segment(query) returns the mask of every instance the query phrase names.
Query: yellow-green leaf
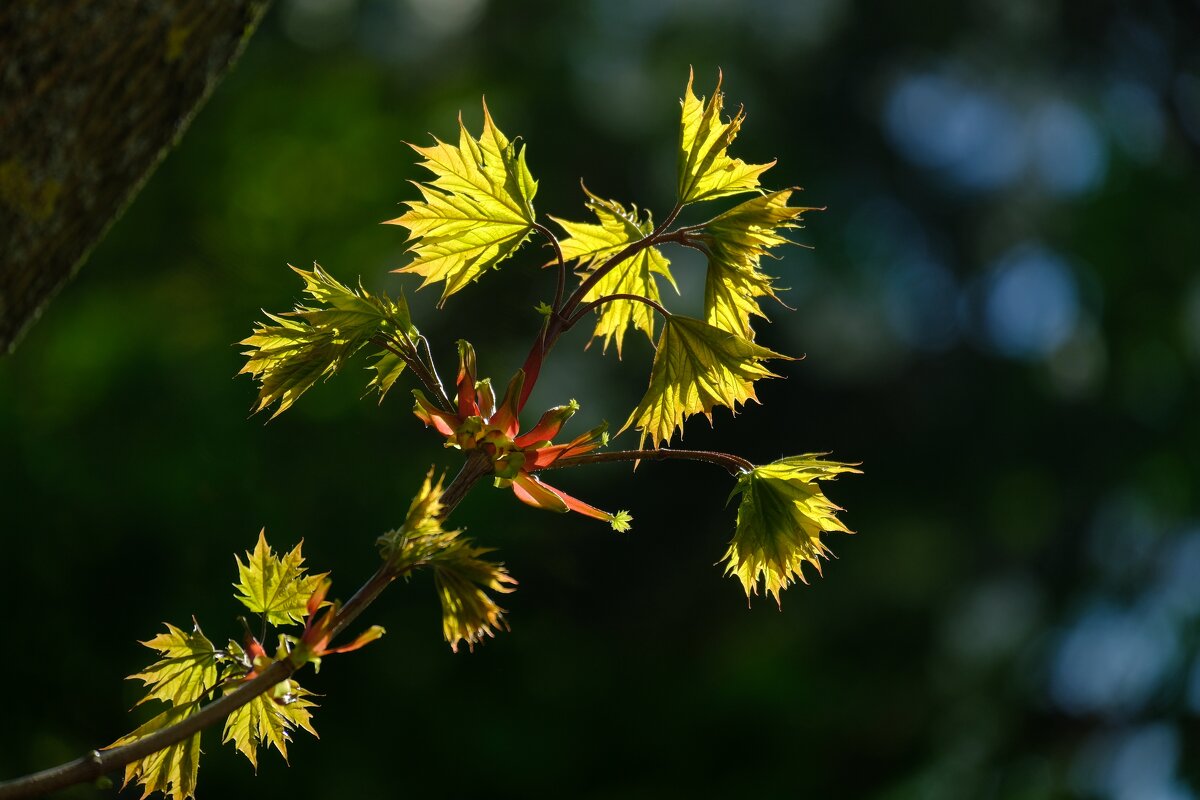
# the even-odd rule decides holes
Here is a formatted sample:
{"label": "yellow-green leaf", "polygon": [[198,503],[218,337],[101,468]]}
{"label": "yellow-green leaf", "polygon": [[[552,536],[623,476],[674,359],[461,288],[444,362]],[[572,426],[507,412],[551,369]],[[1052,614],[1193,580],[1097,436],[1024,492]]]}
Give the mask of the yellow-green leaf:
{"label": "yellow-green leaf", "polygon": [[720,72],[716,88],[707,103],[693,94],[693,76],[691,71],[682,104],[681,129],[678,156],[678,183],[677,194],[680,203],[687,204],[759,189],[758,176],[774,165],[774,161],[764,164],[749,164],[727,155],[727,149],[736,137],[745,116],[741,107],[731,121],[722,119],[723,97]]}
{"label": "yellow-green leaf", "polygon": [[[156,791],[173,800],[188,800],[195,796],[200,748],[200,732],[125,766],[123,787],[135,781],[143,787],[143,799]],[[173,707],[156,716],[128,735],[116,741],[106,749],[125,745],[183,721],[196,712],[199,704],[194,703],[185,706]]]}
{"label": "yellow-green leaf", "polygon": [[413,262],[396,271],[423,275],[422,287],[444,280],[441,303],[516,251],[534,228],[535,214],[532,204],[537,186],[526,165],[524,149],[509,141],[494,122],[484,102],[484,127],[478,140],[473,137],[459,118],[460,137],[458,147],[436,139],[433,147],[410,146],[426,159],[420,164],[436,176],[429,183],[416,183],[424,200],[407,202],[408,212],[388,222],[406,227],[410,233]]}
{"label": "yellow-green leaf", "polygon": [[436,584],[442,608],[444,637],[456,653],[459,641],[465,641],[470,649],[485,636],[492,637],[496,629],[507,626],[503,618],[504,611],[488,592],[509,593],[516,582],[507,572],[503,565],[480,558],[492,550],[472,546],[469,540],[459,540],[446,548],[433,563]]}
{"label": "yellow-green leaf", "polygon": [[291,680],[278,684],[275,691],[260,695],[231,713],[225,721],[222,743],[233,742],[237,750],[243,753],[257,770],[257,750],[260,745],[274,746],[286,761],[288,757],[287,747],[296,728],[300,728],[317,737],[316,732],[311,723],[311,709],[317,705],[308,699],[312,694]]}
{"label": "yellow-green leaf", "polygon": [[375,388],[379,394],[379,402],[382,403],[383,399],[393,386],[405,367],[405,361],[394,353],[387,350],[380,352],[369,368],[375,373],[367,387],[368,391]]}
{"label": "yellow-green leaf", "polygon": [[704,301],[705,319],[710,325],[753,341],[755,334],[750,322],[753,315],[765,318],[757,298],[765,296],[776,297],[771,277],[755,268],[742,267],[711,251],[706,275]]}
{"label": "yellow-green leaf", "polygon": [[268,545],[262,530],[254,551],[247,553],[247,563],[236,558],[240,580],[235,586],[237,599],[253,612],[265,615],[271,625],[302,623],[307,610],[306,603],[328,573],[305,575],[304,560],[301,552],[302,542],[281,558]]}
{"label": "yellow-green leaf", "polygon": [[[250,374],[261,383],[256,412],[277,402],[278,406],[271,418],[283,412],[320,379],[330,377],[340,369],[351,356],[377,335],[396,347],[415,352],[416,329],[412,325],[408,307],[402,293],[395,301],[383,295],[373,295],[360,286],[353,290],[335,279],[316,264],[311,272],[293,268],[303,278],[306,294],[320,306],[297,305],[294,310],[282,315],[266,314],[271,323],[258,323],[250,337],[239,343],[250,348],[242,353],[249,359],[239,374]],[[400,371],[396,368],[390,378],[393,382]]]}
{"label": "yellow-green leaf", "polygon": [[[560,243],[565,260],[576,260],[585,280],[590,272],[601,265],[628,245],[649,235],[655,228],[649,210],[641,221],[635,205],[629,212],[618,202],[599,198],[584,187],[588,196],[587,207],[595,213],[600,224],[579,223],[553,218],[569,236]],[[658,248],[650,246],[615,267],[598,281],[582,300],[588,302],[613,294],[635,294],[658,302],[661,296],[654,275],[662,276],[678,291],[669,269],[669,262]],[[592,338],[602,338],[604,351],[613,339],[620,357],[625,331],[632,325],[653,340],[655,310],[643,303],[619,299],[597,308],[598,318]]]}
{"label": "yellow-green leaf", "polygon": [[702,237],[709,259],[705,290],[705,320],[715,326],[753,340],[754,332],[750,323],[752,316],[765,317],[756,298],[767,297],[778,299],[770,277],[759,269],[760,258],[771,248],[791,242],[782,235],[781,231],[798,226],[801,213],[815,209],[787,206],[788,201],[794,190],[787,189],[752,198],[719,215],[704,225]]}
{"label": "yellow-green leaf", "polygon": [[431,470],[411,505],[404,525],[380,537],[379,544],[383,556],[398,574],[405,574],[423,567],[432,567],[443,614],[443,633],[455,652],[461,640],[471,648],[485,636],[494,636],[494,630],[504,625],[503,610],[487,592],[508,593],[516,582],[502,565],[482,558],[491,550],[474,546],[471,541],[461,536],[462,530],[444,530],[440,520],[443,485],[440,479],[434,484]]}
{"label": "yellow-green leaf", "polygon": [[[405,572],[424,565],[431,554],[438,550],[437,546],[424,546],[440,541],[446,534],[441,524],[443,478],[433,482],[433,469],[425,477],[421,488],[411,503],[405,519],[400,528],[383,534],[377,541],[382,557],[391,563],[397,572]],[[474,355],[468,342],[460,341],[460,353]]]}
{"label": "yellow-green leaf", "polygon": [[730,496],[741,495],[737,516],[736,532],[725,555],[727,575],[736,575],[748,595],[757,594],[760,581],[767,594],[780,601],[780,593],[796,580],[806,581],[801,568],[806,562],[821,570],[820,558],[826,557],[828,549],[820,537],[823,532],[852,532],[835,516],[840,509],[826,497],[818,482],[835,479],[841,473],[861,473],[854,465],[823,460],[820,453],[785,458],[764,466],[757,466],[742,475]]}
{"label": "yellow-green leaf", "polygon": [[642,431],[639,447],[649,438],[656,449],[663,442],[668,443],[687,417],[699,413],[710,417],[714,406],[725,406],[735,413],[739,405],[756,398],[753,382],[759,378],[777,377],[760,363],[768,358],[790,359],[734,333],[722,330],[699,320],[673,315],[667,319],[658,343],[646,394],[623,427],[622,431],[634,425]]}
{"label": "yellow-green leaf", "polygon": [[150,689],[137,705],[152,699],[163,701],[175,706],[181,706],[198,701],[216,685],[218,675],[217,655],[213,646],[196,623],[190,633],[167,623],[167,631],[141,644],[159,652],[162,658],[143,671],[129,676],[129,679],[139,679]]}

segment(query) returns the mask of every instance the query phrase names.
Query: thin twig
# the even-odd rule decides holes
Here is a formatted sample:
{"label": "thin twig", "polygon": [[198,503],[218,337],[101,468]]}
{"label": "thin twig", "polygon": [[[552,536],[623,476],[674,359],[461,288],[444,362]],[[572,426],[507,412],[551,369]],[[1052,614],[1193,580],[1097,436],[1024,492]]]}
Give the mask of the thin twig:
{"label": "thin twig", "polygon": [[396,346],[387,338],[376,336],[370,342],[391,352],[403,360],[410,368],[425,388],[433,397],[434,401],[440,405],[444,411],[453,413],[455,409],[448,397],[439,379],[433,375],[420,358]]}
{"label": "thin twig", "polygon": [[641,295],[622,293],[607,295],[585,304],[579,308],[576,312],[563,326],[563,332],[569,330],[586,316],[588,312],[604,304],[618,300],[628,300],[642,303],[649,306],[657,311],[665,317],[671,317],[670,312],[658,302]]}
{"label": "thin twig", "polygon": [[561,247],[557,238],[551,230],[540,224],[534,223],[534,229],[548,240],[555,253],[558,264],[558,273],[555,297],[552,307],[554,313],[558,314],[564,297],[568,271]]}
{"label": "thin twig", "polygon": [[633,450],[595,453],[559,459],[545,469],[567,468],[597,463],[640,461],[689,460],[710,463],[723,467],[732,475],[736,476],[754,469],[754,464],[738,456],[716,451],[685,450],[665,448],[661,449]]}
{"label": "thin twig", "polygon": [[417,339],[424,348],[425,358],[425,363],[436,386],[438,394],[441,400],[445,405],[446,409],[454,411],[454,404],[450,399],[438,374],[436,366],[428,340],[425,336],[421,335]]}

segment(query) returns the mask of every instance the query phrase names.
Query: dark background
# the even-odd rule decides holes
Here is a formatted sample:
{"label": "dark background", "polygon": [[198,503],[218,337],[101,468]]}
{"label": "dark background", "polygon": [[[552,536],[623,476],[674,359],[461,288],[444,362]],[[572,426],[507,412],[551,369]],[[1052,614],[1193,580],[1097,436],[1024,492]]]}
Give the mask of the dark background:
{"label": "dark background", "polygon": [[[691,64],[704,94],[724,68],[729,105],[749,112],[734,154],[753,162],[779,157],[765,184],[805,186],[801,202],[822,207],[774,269],[795,312],[776,307],[760,341],[806,358],[758,390],[764,405],[688,424],[685,445],[722,447],[758,461],[818,450],[865,466],[827,488],[857,535],[828,537],[837,556],[811,584],[750,604],[716,564],[734,527],[727,475],[701,464],[620,465],[558,475],[556,483],[605,509],[631,508],[635,531],[621,536],[586,518],[544,514],[484,486],[454,516],[503,558],[522,585],[506,599],[513,631],[457,656],[442,642],[436,597],[427,575],[389,591],[365,617],[389,633],[363,653],[330,659],[303,683],[324,696],[314,719],[322,741],[299,734],[288,769],[274,753],[260,757],[260,775],[210,731],[200,775],[199,797],[782,796],[901,798],[1195,798],[1200,790],[1200,423],[1195,413],[1200,345],[1200,11],[1194,2],[1116,5],[1015,0],[873,4],[848,1],[503,3],[485,0],[279,0],[236,69],[120,222],[0,370],[0,494],[8,606],[1,671],[0,775],[8,777],[74,757],[133,728],[136,685],[121,681],[152,655],[135,642],[195,615],[216,642],[237,634],[233,554],[251,547],[261,526],[279,549],[303,538],[311,565],[330,570],[343,598],[375,568],[374,536],[398,524],[425,470],[457,463],[412,416],[404,387],[376,406],[358,362],[269,425],[247,415],[255,393],[235,346],[264,308],[283,311],[299,293],[289,262],[407,294],[447,373],[456,337],[476,343],[482,372],[503,383],[520,363],[554,283],[533,247],[445,305],[388,270],[404,263],[402,229],[376,224],[397,215],[422,174],[405,142],[452,136],[457,111],[477,130],[483,93],[504,132],[525,138],[540,213],[584,220],[578,178],[599,194],[665,212],[672,199],[678,103]],[[569,431],[624,418],[644,387],[651,348],[631,333],[623,362],[583,347],[583,330],[556,350],[530,410],[578,398],[584,406]],[[670,253],[683,293],[674,310],[699,309],[703,264],[689,253]]]}

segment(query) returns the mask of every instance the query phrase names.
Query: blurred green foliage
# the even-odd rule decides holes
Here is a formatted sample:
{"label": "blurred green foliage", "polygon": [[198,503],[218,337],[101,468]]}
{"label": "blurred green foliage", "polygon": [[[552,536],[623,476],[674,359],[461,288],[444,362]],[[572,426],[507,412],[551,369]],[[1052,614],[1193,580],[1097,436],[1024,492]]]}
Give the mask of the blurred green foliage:
{"label": "blurred green foliage", "polygon": [[[374,537],[397,524],[428,466],[452,462],[395,391],[378,408],[349,370],[269,425],[248,415],[255,393],[236,350],[262,309],[285,309],[300,293],[287,262],[395,292],[405,244],[389,220],[420,174],[405,143],[451,134],[459,108],[475,130],[481,93],[506,132],[524,137],[542,212],[583,219],[581,176],[596,193],[664,212],[672,194],[678,106],[689,64],[706,80],[723,67],[730,103],[748,108],[738,153],[751,162],[780,157],[773,181],[804,186],[803,203],[829,207],[795,237],[810,245],[775,264],[789,305],[759,337],[766,347],[808,356],[761,390],[762,407],[687,428],[687,446],[720,446],[760,462],[815,449],[865,463],[866,475],[829,487],[856,537],[834,536],[824,578],[747,609],[739,586],[715,566],[734,528],[727,475],[700,464],[613,465],[561,476],[563,489],[635,513],[634,533],[520,507],[507,492],[477,490],[454,517],[479,543],[496,547],[521,586],[505,599],[513,631],[457,656],[440,639],[437,600],[428,580],[390,591],[367,615],[390,635],[309,680],[322,739],[296,741],[290,767],[264,757],[257,779],[239,754],[208,739],[199,796],[515,796],[640,797],[770,794],[886,798],[1194,798],[1199,790],[1200,424],[1195,413],[1200,342],[1200,19],[1194,3],[931,2],[916,7],[831,0],[679,3],[446,0],[280,0],[239,64],[119,224],[0,370],[0,492],[13,621],[4,646],[0,774],[9,777],[78,755],[131,729],[136,687],[119,679],[144,666],[140,640],[195,613],[214,638],[238,633],[227,601],[235,562],[263,526],[279,548],[298,542],[344,597],[375,567]],[[481,374],[506,377],[518,366],[554,282],[527,253],[435,312],[433,292],[409,293],[414,319],[450,370],[455,337],[478,344]],[[650,348],[632,336],[622,362],[583,347],[585,331],[560,345],[531,407],[581,399],[578,429],[626,415],[643,389]],[[674,268],[687,303],[699,305],[701,265],[680,254]]]}

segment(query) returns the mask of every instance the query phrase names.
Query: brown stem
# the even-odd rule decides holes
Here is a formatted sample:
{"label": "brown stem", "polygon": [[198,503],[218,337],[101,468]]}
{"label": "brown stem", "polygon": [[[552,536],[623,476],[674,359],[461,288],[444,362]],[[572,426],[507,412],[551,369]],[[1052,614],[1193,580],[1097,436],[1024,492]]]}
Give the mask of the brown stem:
{"label": "brown stem", "polygon": [[76,760],[36,773],[0,784],[0,800],[36,797],[69,786],[94,780],[105,774],[179,742],[212,725],[289,677],[297,668],[286,658],[270,665],[267,669],[235,691],[205,706],[191,716],[174,725],[125,745],[105,750],[96,750]]}
{"label": "brown stem", "polygon": [[[125,745],[92,752],[73,761],[0,784],[0,800],[15,800],[40,796],[65,787],[95,780],[103,775],[179,742],[217,723],[231,713],[290,677],[299,668],[286,657],[273,663],[258,675],[234,691],[204,706],[191,716],[173,725]],[[331,641],[357,619],[398,575],[386,563],[376,571],[338,612],[331,625]],[[442,496],[442,518],[449,515],[477,481],[490,472],[491,464],[484,454],[477,452],[471,454]]]}
{"label": "brown stem", "polygon": [[562,250],[558,240],[551,230],[542,225],[534,223],[534,229],[548,240],[554,251],[558,262],[558,271],[556,291],[552,308],[556,314],[559,310],[563,300],[568,272]]}
{"label": "brown stem", "polygon": [[546,469],[568,468],[590,464],[610,462],[684,460],[699,461],[719,465],[735,476],[753,470],[754,465],[745,459],[735,455],[714,451],[666,449],[632,450],[595,453],[559,459]]}
{"label": "brown stem", "polygon": [[429,377],[436,388],[436,392],[439,399],[444,405],[446,410],[455,411],[455,405],[450,399],[438,374],[436,366],[428,339],[422,335],[418,337],[418,340],[423,347],[425,360],[421,363],[427,368]]}
{"label": "brown stem", "polygon": [[622,293],[607,295],[585,304],[579,308],[576,312],[565,324],[563,328],[564,332],[571,328],[586,316],[588,312],[602,305],[618,300],[626,300],[640,302],[653,308],[665,317],[671,317],[670,312],[658,302],[641,295]]}
{"label": "brown stem", "polygon": [[459,472],[443,492],[441,499],[442,510],[439,516],[443,519],[447,518],[453,511],[474,485],[479,480],[491,473],[493,466],[491,461],[487,454],[480,450],[475,450],[470,452]]}

